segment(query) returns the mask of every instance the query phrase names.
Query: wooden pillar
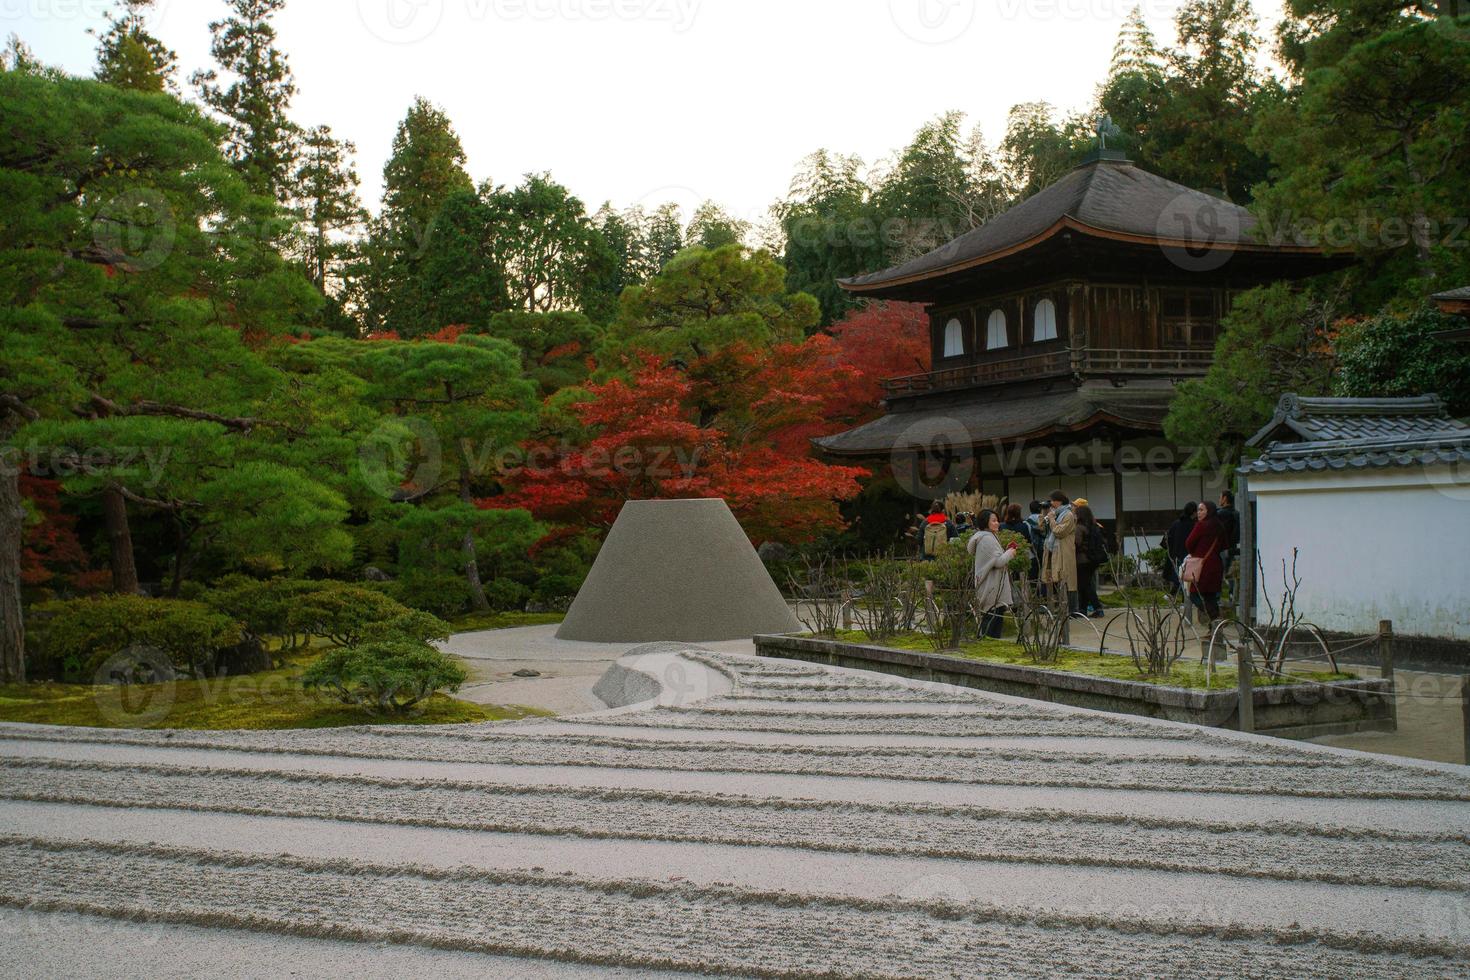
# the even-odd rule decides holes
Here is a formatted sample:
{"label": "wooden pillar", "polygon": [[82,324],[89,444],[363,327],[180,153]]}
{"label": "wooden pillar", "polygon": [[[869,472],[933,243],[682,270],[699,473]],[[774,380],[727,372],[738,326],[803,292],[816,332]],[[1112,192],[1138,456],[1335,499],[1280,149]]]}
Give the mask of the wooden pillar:
{"label": "wooden pillar", "polygon": [[1237,655],[1238,673],[1237,683],[1238,701],[1238,729],[1243,732],[1254,732],[1252,668],[1249,652],[1243,643]]}
{"label": "wooden pillar", "polygon": [[1461,681],[1461,703],[1465,756],[1465,762],[1470,765],[1470,675],[1466,675]]}
{"label": "wooden pillar", "polygon": [[1381,620],[1379,624],[1378,643],[1380,662],[1380,677],[1390,682],[1390,689],[1388,693],[1389,706],[1395,730],[1397,730],[1397,696],[1393,647],[1392,620]]}
{"label": "wooden pillar", "polygon": [[1123,494],[1124,490],[1122,469],[1120,463],[1122,440],[1115,437],[1113,441],[1111,466],[1113,481],[1114,503],[1116,526],[1117,554],[1121,556],[1125,553],[1129,532]]}
{"label": "wooden pillar", "polygon": [[1391,620],[1380,620],[1378,634],[1378,642],[1380,661],[1380,677],[1385,680],[1394,681],[1393,631]]}
{"label": "wooden pillar", "polygon": [[1248,476],[1243,472],[1238,472],[1236,483],[1236,500],[1240,523],[1240,553],[1237,559],[1239,585],[1236,596],[1237,618],[1243,624],[1252,625],[1257,567],[1254,524],[1255,518],[1253,503],[1250,493]]}

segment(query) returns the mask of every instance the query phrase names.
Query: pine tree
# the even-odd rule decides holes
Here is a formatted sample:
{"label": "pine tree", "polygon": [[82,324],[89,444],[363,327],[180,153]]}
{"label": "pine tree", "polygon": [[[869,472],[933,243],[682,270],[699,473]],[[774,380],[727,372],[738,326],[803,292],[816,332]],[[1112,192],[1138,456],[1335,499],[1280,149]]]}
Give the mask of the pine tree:
{"label": "pine tree", "polygon": [[1332,240],[1363,259],[1360,306],[1374,310],[1386,301],[1408,310],[1430,293],[1462,283],[1470,268],[1463,242],[1464,215],[1470,212],[1470,96],[1464,83],[1470,68],[1467,17],[1426,19],[1409,3],[1370,7],[1341,0],[1296,0],[1281,34],[1291,39],[1287,61],[1301,77],[1292,97],[1255,119],[1254,139],[1276,166],[1277,180],[1259,196],[1260,212],[1271,228]]}
{"label": "pine tree", "polygon": [[350,244],[344,236],[363,221],[364,213],[358,197],[359,178],[350,159],[357,149],[351,142],[336,139],[327,125],[311,128],[303,135],[299,160],[293,178],[296,206],[303,219],[302,258],[308,276],[324,295],[334,295],[340,291],[341,266]]}
{"label": "pine tree", "polygon": [[148,92],[173,90],[178,55],[145,29],[145,12],[154,5],[155,0],[119,0],[120,13],[107,13],[108,28],[99,35],[98,63],[95,76],[98,80],[119,88]]}
{"label": "pine tree", "polygon": [[215,70],[196,72],[192,78],[205,103],[224,117],[228,131],[227,151],[252,190],[279,199],[289,180],[296,153],[297,129],[285,115],[297,88],[285,54],[275,45],[277,34],[270,20],[284,8],[285,0],[227,0],[232,16],[210,23],[212,55],[231,80],[224,84]]}

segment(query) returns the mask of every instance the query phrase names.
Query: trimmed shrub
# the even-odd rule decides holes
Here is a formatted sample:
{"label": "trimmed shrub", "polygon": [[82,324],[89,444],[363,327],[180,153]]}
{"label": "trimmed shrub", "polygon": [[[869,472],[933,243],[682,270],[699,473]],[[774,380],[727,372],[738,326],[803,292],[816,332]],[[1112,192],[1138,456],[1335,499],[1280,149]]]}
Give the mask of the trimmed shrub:
{"label": "trimmed shrub", "polygon": [[539,602],[548,604],[569,601],[575,597],[581,587],[581,580],[571,575],[549,574],[541,578],[537,583],[533,592],[532,598]]}
{"label": "trimmed shrub", "polygon": [[469,607],[470,599],[468,584],[462,574],[436,574],[432,572],[416,571],[405,575],[395,582],[389,584],[387,592],[404,605],[442,617],[455,616]]}
{"label": "trimmed shrub", "polygon": [[32,627],[43,665],[69,680],[89,682],[108,659],[127,650],[158,652],[166,656],[174,670],[197,677],[212,671],[219,653],[242,642],[242,624],[200,602],[129,595],[111,595],[45,603],[36,607]]}
{"label": "trimmed shrub", "polygon": [[241,622],[247,636],[265,645],[274,639],[287,649],[302,645],[308,637],[291,625],[290,613],[299,596],[321,589],[325,583],[305,580],[289,579],[256,580],[241,576],[231,576],[203,594],[202,600],[212,608]]}
{"label": "trimmed shrub", "polygon": [[368,624],[361,629],[361,642],[372,642],[395,639],[406,639],[423,642],[448,640],[453,630],[450,624],[426,612],[415,609],[405,609],[403,613],[386,620]]}
{"label": "trimmed shrub", "polygon": [[379,636],[384,625],[400,619],[411,612],[407,607],[376,589],[336,582],[318,582],[313,590],[296,596],[291,601],[286,620],[288,629],[293,633],[324,638],[340,646],[350,646],[362,642],[369,630],[375,630]]}
{"label": "trimmed shrub", "polygon": [[372,713],[404,713],[439,690],[457,691],[469,675],[458,660],[423,643],[405,639],[395,639],[368,643],[332,650],[312,664],[303,675],[303,685],[308,689],[323,690],[345,703],[359,706]]}
{"label": "trimmed shrub", "polygon": [[523,585],[511,579],[498,578],[484,584],[484,592],[491,608],[496,611],[513,611],[522,609],[531,592]]}

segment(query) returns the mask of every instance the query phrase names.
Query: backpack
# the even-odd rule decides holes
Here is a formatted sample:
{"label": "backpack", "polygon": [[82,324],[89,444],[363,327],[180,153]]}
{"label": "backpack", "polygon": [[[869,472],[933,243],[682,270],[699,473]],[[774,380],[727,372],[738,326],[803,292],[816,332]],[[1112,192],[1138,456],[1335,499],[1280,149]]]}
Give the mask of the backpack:
{"label": "backpack", "polygon": [[947,526],[946,522],[927,523],[924,533],[924,555],[934,557],[949,539]]}

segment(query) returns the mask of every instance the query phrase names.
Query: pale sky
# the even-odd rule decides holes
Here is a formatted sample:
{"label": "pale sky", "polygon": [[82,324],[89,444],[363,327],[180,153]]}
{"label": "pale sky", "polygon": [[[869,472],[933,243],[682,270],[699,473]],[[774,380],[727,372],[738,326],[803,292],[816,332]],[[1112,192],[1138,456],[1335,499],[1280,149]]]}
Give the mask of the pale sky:
{"label": "pale sky", "polygon": [[[290,115],[304,127],[324,123],[357,145],[364,203],[377,210],[383,168],[397,123],[417,93],[445,108],[463,141],[472,178],[515,184],[525,172],[548,170],[593,210],[607,199],[617,208],[675,200],[688,220],[696,203],[710,198],[755,224],[786,191],[797,161],[817,148],[860,155],[870,166],[906,143],[918,125],[948,110],[963,110],[993,144],[1003,133],[1007,109],[1018,101],[1046,100],[1062,111],[1085,107],[1104,76],[1119,27],[1136,0],[422,0],[291,0],[276,25],[299,88]],[[88,75],[95,65],[95,41],[85,30],[100,25],[111,0],[0,0],[0,34],[17,33],[43,62]],[[187,75],[210,64],[208,23],[225,15],[223,0],[158,0],[151,19],[152,31],[179,53],[181,89],[192,97]],[[1177,0],[1143,0],[1144,13],[1160,42],[1172,42]],[[1257,1],[1261,34],[1269,34],[1279,16],[1280,3]]]}

